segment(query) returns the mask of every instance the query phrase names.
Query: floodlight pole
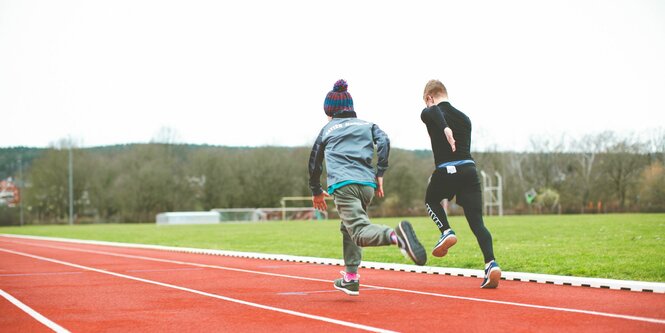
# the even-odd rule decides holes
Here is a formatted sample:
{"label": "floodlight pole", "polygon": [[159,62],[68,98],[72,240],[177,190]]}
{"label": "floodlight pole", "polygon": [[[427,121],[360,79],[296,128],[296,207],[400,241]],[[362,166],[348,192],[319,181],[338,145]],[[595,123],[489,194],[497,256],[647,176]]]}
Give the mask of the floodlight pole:
{"label": "floodlight pole", "polygon": [[72,142],[70,137],[69,148],[68,166],[69,174],[68,180],[69,194],[69,225],[73,225],[73,167],[72,146]]}
{"label": "floodlight pole", "polygon": [[20,185],[19,188],[19,198],[20,220],[20,226],[23,226],[24,222],[23,207],[23,197],[24,193],[23,192],[25,183],[23,178],[22,161],[20,154],[18,158],[19,170]]}

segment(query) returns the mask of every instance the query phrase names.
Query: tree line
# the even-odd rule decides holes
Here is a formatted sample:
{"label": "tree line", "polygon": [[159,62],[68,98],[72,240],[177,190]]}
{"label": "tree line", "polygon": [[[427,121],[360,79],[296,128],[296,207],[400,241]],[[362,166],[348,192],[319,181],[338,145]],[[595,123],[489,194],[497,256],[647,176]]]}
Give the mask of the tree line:
{"label": "tree line", "polygon": [[[309,196],[307,163],[310,147],[226,147],[153,142],[155,143],[72,149],[74,214],[76,223],[117,222],[152,222],[157,213],[171,211],[203,211],[218,208],[241,208],[278,207],[283,196]],[[647,140],[621,138],[610,132],[587,136],[570,143],[545,139],[532,141],[530,152],[509,152],[489,151],[472,153],[478,166],[496,184],[496,172],[501,176],[503,184],[503,209],[506,214],[641,212],[665,212],[665,134]],[[50,148],[0,148],[0,180],[11,176],[21,188],[21,202],[25,224],[50,223],[63,223],[68,220],[69,198],[68,174],[69,142],[63,141]],[[385,176],[385,197],[376,200],[371,207],[371,216],[424,216],[424,192],[434,166],[430,150],[406,150],[393,148],[390,157],[390,167]],[[0,224],[19,224],[19,207],[0,207]],[[451,214],[461,214],[461,209],[452,202],[449,208]]]}

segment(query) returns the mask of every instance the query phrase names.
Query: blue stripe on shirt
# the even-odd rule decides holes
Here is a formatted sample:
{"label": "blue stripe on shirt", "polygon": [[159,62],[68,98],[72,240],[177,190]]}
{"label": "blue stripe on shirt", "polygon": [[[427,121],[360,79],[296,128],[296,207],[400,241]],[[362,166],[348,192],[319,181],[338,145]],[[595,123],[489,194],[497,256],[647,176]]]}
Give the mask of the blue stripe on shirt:
{"label": "blue stripe on shirt", "polygon": [[437,168],[444,168],[450,166],[458,166],[466,164],[474,164],[476,163],[472,160],[456,160],[458,161],[453,161],[442,163],[437,166]]}
{"label": "blue stripe on shirt", "polygon": [[332,185],[328,187],[328,192],[329,194],[333,194],[335,190],[347,185],[352,184],[356,184],[373,187],[375,190],[377,187],[376,183],[372,182],[366,182],[350,180],[346,180],[348,181],[343,181]]}

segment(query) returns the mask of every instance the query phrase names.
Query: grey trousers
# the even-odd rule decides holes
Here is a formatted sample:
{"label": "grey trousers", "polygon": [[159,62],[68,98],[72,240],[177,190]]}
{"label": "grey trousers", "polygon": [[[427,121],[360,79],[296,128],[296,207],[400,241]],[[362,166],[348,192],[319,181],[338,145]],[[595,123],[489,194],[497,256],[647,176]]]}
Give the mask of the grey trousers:
{"label": "grey trousers", "polygon": [[343,238],[343,252],[346,272],[352,273],[356,273],[360,264],[362,257],[362,247],[371,246],[380,246],[393,245],[390,236],[394,229],[386,226],[371,224],[366,210],[374,196],[374,188],[368,186],[356,184],[350,184],[335,190],[333,195],[335,204],[339,215],[342,221],[340,228]]}

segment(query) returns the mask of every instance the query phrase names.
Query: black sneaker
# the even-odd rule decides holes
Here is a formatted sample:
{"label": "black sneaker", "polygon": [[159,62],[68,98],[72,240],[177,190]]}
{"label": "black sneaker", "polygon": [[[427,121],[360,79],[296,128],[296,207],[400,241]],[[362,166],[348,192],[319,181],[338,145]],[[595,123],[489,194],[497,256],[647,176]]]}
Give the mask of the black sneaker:
{"label": "black sneaker", "polygon": [[334,281],[334,288],[352,296],[359,296],[359,279],[346,281],[346,271],[340,271],[343,277]]}
{"label": "black sneaker", "polygon": [[418,240],[411,224],[407,221],[401,221],[395,229],[395,232],[399,243],[397,244],[404,255],[414,261],[415,264],[421,266],[425,264],[427,260],[426,252],[424,248]]}
{"label": "black sneaker", "polygon": [[492,260],[489,265],[485,270],[485,276],[480,288],[492,289],[498,287],[499,281],[501,277],[501,270],[498,264],[493,260]]}

